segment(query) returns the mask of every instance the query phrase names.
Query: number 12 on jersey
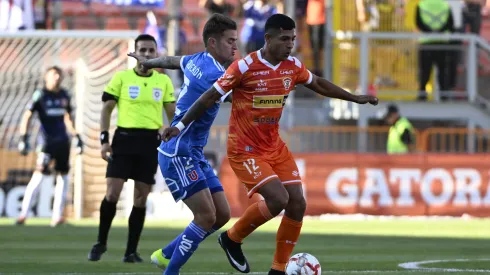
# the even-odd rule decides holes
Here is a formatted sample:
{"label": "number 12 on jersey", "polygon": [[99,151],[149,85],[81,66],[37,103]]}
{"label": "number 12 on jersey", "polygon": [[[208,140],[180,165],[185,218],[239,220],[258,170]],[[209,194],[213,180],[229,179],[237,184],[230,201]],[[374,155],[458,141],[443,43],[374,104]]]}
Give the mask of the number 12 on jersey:
{"label": "number 12 on jersey", "polygon": [[255,159],[251,158],[246,161],[243,162],[243,164],[250,174],[257,171],[260,167],[255,165]]}

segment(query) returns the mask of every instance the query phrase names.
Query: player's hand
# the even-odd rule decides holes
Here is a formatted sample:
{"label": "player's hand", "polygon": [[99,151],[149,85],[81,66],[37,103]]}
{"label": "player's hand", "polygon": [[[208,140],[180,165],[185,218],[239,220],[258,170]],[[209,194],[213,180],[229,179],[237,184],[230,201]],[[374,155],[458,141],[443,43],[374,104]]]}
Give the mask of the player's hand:
{"label": "player's hand", "polygon": [[127,55],[134,58],[138,61],[139,65],[139,69],[143,72],[145,73],[146,72],[150,69],[152,69],[146,66],[145,67],[145,62],[147,59],[148,58],[135,54],[137,53],[131,52],[133,53],[128,53]]}
{"label": "player's hand", "polygon": [[377,105],[378,103],[378,98],[374,96],[368,95],[362,95],[358,96],[356,103],[360,104],[364,104],[368,103],[372,105]]}
{"label": "player's hand", "polygon": [[31,149],[28,139],[28,136],[26,135],[22,136],[21,137],[18,145],[18,149],[21,155],[26,156],[28,155]]}
{"label": "player's hand", "polygon": [[168,142],[170,140],[174,137],[175,137],[180,134],[180,130],[176,127],[169,127],[164,130],[162,135],[162,139],[164,142]]}
{"label": "player's hand", "polygon": [[112,156],[113,152],[111,147],[109,143],[105,143],[102,145],[101,152],[101,156],[104,160],[108,162],[112,160]]}
{"label": "player's hand", "polygon": [[77,149],[77,153],[80,154],[82,154],[84,149],[84,144],[79,134],[76,135],[77,141],[77,146],[76,144]]}

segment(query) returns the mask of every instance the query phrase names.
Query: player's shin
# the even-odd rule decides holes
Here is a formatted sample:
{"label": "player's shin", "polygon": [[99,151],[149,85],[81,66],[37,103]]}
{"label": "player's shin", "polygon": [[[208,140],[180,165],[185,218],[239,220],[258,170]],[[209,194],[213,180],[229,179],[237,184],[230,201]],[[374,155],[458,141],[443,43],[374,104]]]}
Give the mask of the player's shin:
{"label": "player's shin", "polygon": [[193,221],[188,226],[181,235],[178,243],[175,247],[173,254],[170,261],[164,274],[167,275],[178,275],[181,267],[183,266],[197,249],[199,245],[204,239],[206,234],[206,230],[205,230]]}
{"label": "player's shin", "polygon": [[[172,256],[175,250],[175,249],[179,243],[183,233],[182,233],[176,237],[173,241],[169,243],[166,247],[162,249],[162,251],[164,258],[169,259],[171,259]],[[203,239],[203,240],[221,228],[221,226],[218,227],[214,226],[206,233]]]}
{"label": "player's shin", "polygon": [[54,200],[53,205],[53,209],[52,220],[51,225],[54,226],[58,223],[61,222],[64,210],[67,195],[68,191],[69,178],[68,174],[63,174],[65,175],[58,175],[56,183]]}
{"label": "player's shin", "polygon": [[22,207],[19,219],[25,219],[27,216],[32,205],[33,198],[35,197],[39,189],[41,182],[48,177],[44,175],[40,172],[36,170],[33,174],[31,179],[26,188],[22,204]]}
{"label": "player's shin", "polygon": [[269,210],[265,201],[262,200],[249,206],[245,212],[237,222],[227,231],[229,238],[235,242],[240,243],[257,228],[268,221],[274,217]]}
{"label": "player's shin", "polygon": [[272,266],[272,269],[280,271],[285,271],[286,265],[293,250],[298,240],[301,231],[302,223],[301,221],[297,221],[290,218],[285,215],[283,217],[277,233],[276,240],[276,249]]}

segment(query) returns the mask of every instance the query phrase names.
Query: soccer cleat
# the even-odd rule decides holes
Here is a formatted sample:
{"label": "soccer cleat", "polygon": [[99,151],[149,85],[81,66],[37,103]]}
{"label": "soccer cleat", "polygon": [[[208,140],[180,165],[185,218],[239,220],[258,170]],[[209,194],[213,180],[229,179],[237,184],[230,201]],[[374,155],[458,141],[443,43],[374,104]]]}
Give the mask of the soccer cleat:
{"label": "soccer cleat", "polygon": [[235,242],[229,238],[226,231],[219,235],[218,241],[220,245],[225,252],[229,262],[236,270],[242,273],[250,273],[250,267],[248,262],[245,256],[242,251],[241,247],[241,243]]}
{"label": "soccer cleat", "polygon": [[24,225],[25,223],[25,218],[21,217],[17,219],[15,224],[18,225]]}
{"label": "soccer cleat", "polygon": [[287,274],[283,271],[279,271],[274,269],[271,269],[268,274],[269,275],[285,275]]}
{"label": "soccer cleat", "polygon": [[158,250],[152,253],[150,262],[155,265],[159,268],[163,270],[165,270],[168,265],[170,261],[170,260],[165,258],[163,255],[162,249],[158,249]]}
{"label": "soccer cleat", "polygon": [[103,253],[104,253],[108,250],[107,249],[106,245],[100,244],[101,243],[96,243],[92,248],[88,255],[88,260],[91,261],[99,261]]}
{"label": "soccer cleat", "polygon": [[57,227],[57,226],[65,224],[65,222],[66,222],[64,218],[60,218],[59,220],[52,220],[50,224],[51,227]]}
{"label": "soccer cleat", "polygon": [[142,263],[143,261],[143,260],[139,255],[138,253],[133,253],[126,256],[124,256],[122,261],[126,263]]}

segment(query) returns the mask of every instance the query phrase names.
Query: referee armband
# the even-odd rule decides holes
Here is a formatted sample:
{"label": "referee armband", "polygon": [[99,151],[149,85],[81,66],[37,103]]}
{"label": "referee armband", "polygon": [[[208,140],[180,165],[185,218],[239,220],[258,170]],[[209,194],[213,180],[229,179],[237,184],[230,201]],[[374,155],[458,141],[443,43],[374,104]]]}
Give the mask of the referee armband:
{"label": "referee armband", "polygon": [[107,102],[105,101],[113,100],[117,102],[118,101],[118,97],[115,96],[106,92],[103,92],[102,98],[102,102]]}

